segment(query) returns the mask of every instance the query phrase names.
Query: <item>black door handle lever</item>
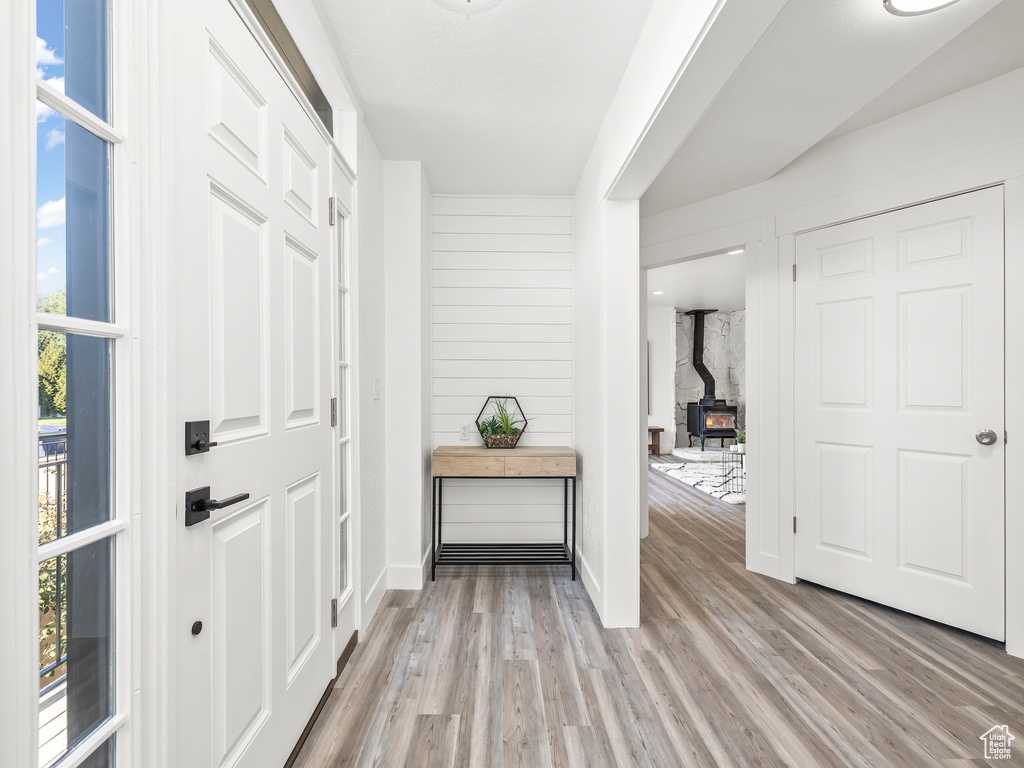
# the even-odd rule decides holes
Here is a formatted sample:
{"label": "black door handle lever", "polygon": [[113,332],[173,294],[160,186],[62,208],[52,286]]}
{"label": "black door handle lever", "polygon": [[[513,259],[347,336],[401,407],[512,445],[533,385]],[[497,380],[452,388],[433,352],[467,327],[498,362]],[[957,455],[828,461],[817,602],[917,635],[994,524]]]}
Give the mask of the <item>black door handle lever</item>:
{"label": "black door handle lever", "polygon": [[250,498],[250,493],[241,493],[223,500],[210,499],[210,487],[206,486],[186,492],[185,499],[185,522],[186,528],[210,518],[210,510],[218,510]]}
{"label": "black door handle lever", "polygon": [[192,511],[202,512],[208,510],[218,510],[249,498],[249,493],[241,493],[223,500],[201,499],[194,502],[192,507]]}

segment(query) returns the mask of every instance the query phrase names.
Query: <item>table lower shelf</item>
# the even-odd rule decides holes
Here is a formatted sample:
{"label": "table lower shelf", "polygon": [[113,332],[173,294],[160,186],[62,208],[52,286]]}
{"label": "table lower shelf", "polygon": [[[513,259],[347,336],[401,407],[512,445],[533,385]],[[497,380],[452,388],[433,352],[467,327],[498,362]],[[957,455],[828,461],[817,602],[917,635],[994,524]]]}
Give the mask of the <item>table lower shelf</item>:
{"label": "table lower shelf", "polygon": [[547,565],[572,565],[572,552],[570,547],[561,543],[463,543],[444,543],[438,549],[436,556],[436,565],[513,565],[524,564]]}

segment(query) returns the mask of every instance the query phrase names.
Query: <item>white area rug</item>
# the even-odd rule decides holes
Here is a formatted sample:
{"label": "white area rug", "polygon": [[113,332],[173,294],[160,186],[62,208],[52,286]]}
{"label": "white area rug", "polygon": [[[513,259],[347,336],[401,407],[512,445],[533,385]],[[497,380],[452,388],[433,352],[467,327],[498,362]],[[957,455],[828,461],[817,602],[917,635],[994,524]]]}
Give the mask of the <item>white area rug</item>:
{"label": "white area rug", "polygon": [[678,459],[682,462],[721,462],[723,450],[717,446],[713,447],[709,446],[702,452],[698,445],[693,447],[682,447],[673,449],[672,456]]}
{"label": "white area rug", "polygon": [[696,449],[697,456],[690,458],[692,449],[676,449],[672,454],[677,457],[686,456],[680,463],[662,464],[654,463],[649,466],[730,504],[744,504],[746,499],[745,492],[745,473],[740,463],[731,461],[723,465],[722,451],[701,451]]}

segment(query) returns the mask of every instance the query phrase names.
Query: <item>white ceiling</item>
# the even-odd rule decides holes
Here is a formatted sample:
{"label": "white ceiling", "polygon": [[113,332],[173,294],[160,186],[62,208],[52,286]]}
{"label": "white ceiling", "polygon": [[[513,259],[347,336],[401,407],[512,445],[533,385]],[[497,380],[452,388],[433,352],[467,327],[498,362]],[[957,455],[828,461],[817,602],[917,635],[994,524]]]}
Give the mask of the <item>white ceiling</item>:
{"label": "white ceiling", "polygon": [[985,81],[1024,67],[1024,0],[1004,0],[1001,3],[829,134],[824,141],[855,131]]}
{"label": "white ceiling", "polygon": [[[1004,0],[995,21],[983,22],[981,32],[968,30],[966,42],[953,40],[996,5],[998,0],[966,0],[932,14],[914,17],[895,17],[884,10],[880,0],[790,0],[720,93],[641,200],[641,216],[648,216],[765,181],[836,130],[853,130],[970,85],[1013,68],[1020,57],[1022,33],[1018,8],[1024,0]],[[949,69],[963,70],[950,78]]]}
{"label": "white ceiling", "polygon": [[433,193],[572,194],[630,57],[654,0],[473,0],[473,4],[443,0],[316,0],[328,22],[347,71],[365,110],[365,121],[385,159],[422,161]]}
{"label": "white ceiling", "polygon": [[[648,284],[648,307],[672,307],[685,310],[701,308],[734,311],[745,307],[745,259],[743,255],[732,255],[722,254],[648,270],[647,274]],[[664,295],[654,295],[654,291],[663,291]]]}

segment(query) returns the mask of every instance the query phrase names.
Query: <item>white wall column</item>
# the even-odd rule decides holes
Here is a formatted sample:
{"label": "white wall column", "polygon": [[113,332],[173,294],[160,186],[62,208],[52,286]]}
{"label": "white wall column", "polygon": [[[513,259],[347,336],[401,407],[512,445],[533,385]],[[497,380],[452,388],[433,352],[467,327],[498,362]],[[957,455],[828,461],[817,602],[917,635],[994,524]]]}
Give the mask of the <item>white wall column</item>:
{"label": "white wall column", "polygon": [[608,361],[606,417],[607,472],[618,476],[618,482],[607,484],[605,584],[605,611],[602,617],[607,626],[639,626],[639,551],[641,504],[645,496],[647,466],[646,437],[646,397],[641,388],[643,376],[640,347],[645,322],[641,317],[641,272],[639,268],[639,200],[628,201],[607,201],[606,206],[607,279],[606,311],[607,315],[606,357]]}
{"label": "white wall column", "polygon": [[387,586],[393,589],[421,589],[424,582],[423,540],[429,541],[430,488],[426,473],[431,449],[430,418],[431,410],[429,329],[430,325],[430,246],[429,195],[421,164],[414,161],[384,161],[385,267],[384,319],[386,400],[385,417],[386,547],[388,571]]}
{"label": "white wall column", "polygon": [[649,421],[650,405],[648,310],[647,298],[648,294],[648,276],[646,270],[641,269],[639,273],[638,294],[638,306],[639,336],[638,353],[640,357],[640,372],[639,392],[641,400],[640,405],[640,424],[642,428],[641,441],[639,446],[643,461],[638,478],[639,490],[638,502],[639,516],[639,535],[642,540],[649,535],[649,479],[647,462],[649,435],[645,430]]}

